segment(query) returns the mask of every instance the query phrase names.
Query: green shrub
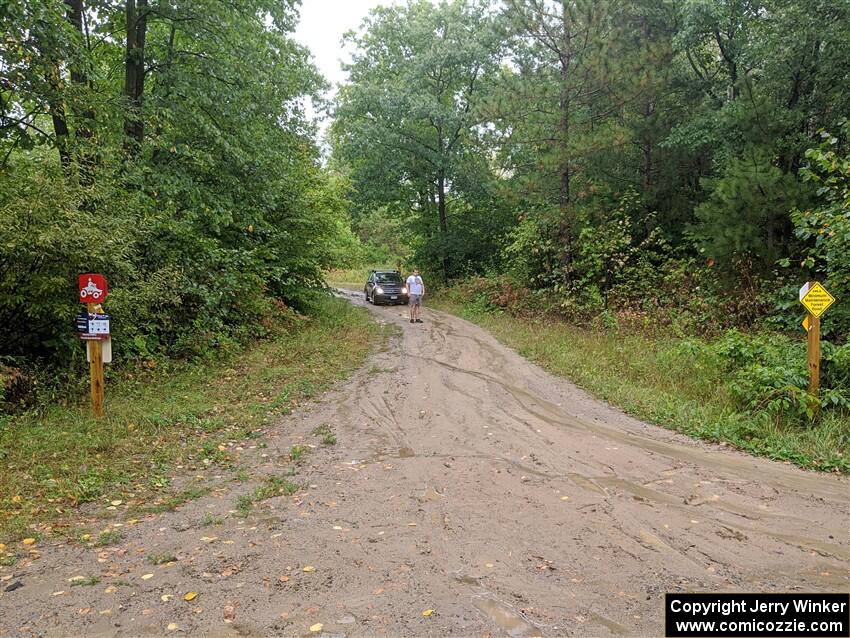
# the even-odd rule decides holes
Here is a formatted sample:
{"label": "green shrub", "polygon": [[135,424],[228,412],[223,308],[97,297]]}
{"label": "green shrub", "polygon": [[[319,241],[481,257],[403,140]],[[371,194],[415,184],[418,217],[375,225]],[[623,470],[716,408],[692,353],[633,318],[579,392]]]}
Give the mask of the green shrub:
{"label": "green shrub", "polygon": [[[823,319],[824,334],[834,333],[840,338],[846,338],[850,333],[850,241],[850,152],[840,153],[839,138],[822,130],[822,144],[817,148],[810,149],[805,153],[809,163],[801,172],[803,179],[817,187],[818,205],[807,209],[795,209],[791,214],[795,235],[805,243],[801,266],[807,269],[825,284],[827,288],[838,300]],[[850,137],[850,122],[844,122],[843,127],[846,149],[846,138]],[[783,265],[790,265],[789,260],[784,260]]]}
{"label": "green shrub", "polygon": [[736,330],[730,330],[712,346],[713,351],[724,361],[727,371],[732,377],[730,389],[741,408],[753,414],[765,413],[777,421],[791,424],[809,422],[821,408],[850,412],[850,384],[846,383],[850,376],[848,346],[836,347],[825,341],[823,345],[823,359],[820,394],[816,398],[808,393],[809,377],[805,344],[802,338],[795,340],[776,335],[746,335]]}

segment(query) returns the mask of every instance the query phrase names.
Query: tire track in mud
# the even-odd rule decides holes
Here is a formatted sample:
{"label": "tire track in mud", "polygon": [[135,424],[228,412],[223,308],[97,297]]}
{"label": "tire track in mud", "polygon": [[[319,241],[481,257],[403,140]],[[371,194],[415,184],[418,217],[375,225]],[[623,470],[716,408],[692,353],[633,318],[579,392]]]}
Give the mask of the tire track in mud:
{"label": "tire track in mud", "polygon": [[[264,449],[246,450],[242,460],[251,481],[235,482],[222,471],[211,494],[169,512],[124,525],[125,537],[115,548],[88,549],[58,544],[43,548],[41,560],[23,563],[14,573],[26,586],[11,592],[0,591],[0,635],[163,635],[174,622],[180,632],[222,636],[266,635],[305,636],[318,623],[324,636],[585,636],[662,635],[664,591],[829,591],[848,589],[848,480],[816,474],[712,446],[636,421],[528,362],[476,326],[425,307],[423,324],[410,324],[400,309],[371,308],[378,321],[399,326],[401,335],[348,382],[267,430]],[[262,501],[244,519],[235,514],[236,500],[284,469],[283,457],[290,446],[316,443],[314,429],[329,424],[337,438],[336,446],[314,448],[296,472],[301,492]],[[69,587],[67,579],[79,573],[99,575],[99,587]],[[146,565],[146,555],[168,552],[177,559],[172,567]],[[184,591],[199,592],[192,604],[182,601]],[[347,295],[356,304],[365,305],[360,294]]]}

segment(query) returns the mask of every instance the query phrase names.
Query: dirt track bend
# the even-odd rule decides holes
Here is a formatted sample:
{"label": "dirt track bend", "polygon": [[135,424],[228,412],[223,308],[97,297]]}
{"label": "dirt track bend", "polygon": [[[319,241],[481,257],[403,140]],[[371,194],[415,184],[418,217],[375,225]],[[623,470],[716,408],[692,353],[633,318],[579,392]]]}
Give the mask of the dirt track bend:
{"label": "dirt track bend", "polygon": [[[221,473],[212,493],[169,513],[122,526],[125,536],[120,545],[98,549],[42,544],[42,558],[0,571],[14,578],[0,582],[0,635],[113,635],[536,636],[663,635],[663,591],[847,591],[849,482],[703,444],[629,418],[531,364],[470,323],[426,309],[421,326],[407,323],[404,308],[375,308],[377,320],[398,324],[404,333],[353,378],[309,408],[283,420],[268,432],[268,448],[245,448],[240,461],[251,468],[255,481],[244,485]],[[311,431],[327,422],[339,438],[334,447],[316,447],[295,479],[308,487],[297,495],[263,501],[246,520],[232,514],[237,497],[254,489],[264,475],[279,474],[292,444],[317,442]],[[145,556],[169,553],[179,558],[175,565],[154,567]],[[69,577],[99,575],[97,586],[70,586]],[[8,593],[2,590],[19,579],[24,586]],[[199,592],[192,603],[181,599],[187,591]],[[347,293],[354,303],[363,304],[362,295]]]}

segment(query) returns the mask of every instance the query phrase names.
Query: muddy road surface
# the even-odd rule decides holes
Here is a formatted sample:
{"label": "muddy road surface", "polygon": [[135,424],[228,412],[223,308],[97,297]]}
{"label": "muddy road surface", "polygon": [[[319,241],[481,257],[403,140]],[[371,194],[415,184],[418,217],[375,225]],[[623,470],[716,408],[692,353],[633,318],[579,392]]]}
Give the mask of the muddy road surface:
{"label": "muddy road surface", "polygon": [[[40,541],[40,558],[0,570],[0,635],[101,636],[178,635],[241,636],[662,636],[664,591],[848,591],[848,481],[702,444],[628,417],[532,365],[480,329],[457,318],[424,309],[424,324],[408,324],[405,308],[373,308],[376,320],[399,325],[401,334],[352,378],[311,406],[280,421],[258,441],[240,444],[241,481],[224,470],[206,470],[203,478],[211,492],[170,512],[133,521],[122,517],[122,508],[103,512],[102,527],[118,526],[123,536],[119,543],[99,548]],[[299,493],[260,500],[245,517],[239,501],[276,476],[299,483]],[[289,460],[292,445],[312,446],[298,465]],[[337,441],[323,446],[314,432],[326,425]],[[361,296],[348,292],[353,303],[364,304]]]}

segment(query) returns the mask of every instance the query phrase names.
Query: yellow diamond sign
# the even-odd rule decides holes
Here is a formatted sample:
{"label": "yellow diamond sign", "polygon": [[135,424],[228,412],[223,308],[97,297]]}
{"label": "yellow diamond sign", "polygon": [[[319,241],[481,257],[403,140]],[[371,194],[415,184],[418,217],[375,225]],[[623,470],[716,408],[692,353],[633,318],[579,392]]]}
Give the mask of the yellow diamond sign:
{"label": "yellow diamond sign", "polygon": [[816,317],[820,317],[836,300],[820,283],[816,282],[809,286],[805,293],[801,295],[800,301],[809,312]]}

